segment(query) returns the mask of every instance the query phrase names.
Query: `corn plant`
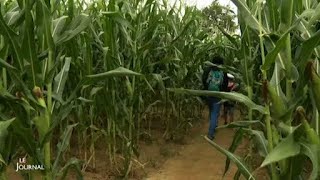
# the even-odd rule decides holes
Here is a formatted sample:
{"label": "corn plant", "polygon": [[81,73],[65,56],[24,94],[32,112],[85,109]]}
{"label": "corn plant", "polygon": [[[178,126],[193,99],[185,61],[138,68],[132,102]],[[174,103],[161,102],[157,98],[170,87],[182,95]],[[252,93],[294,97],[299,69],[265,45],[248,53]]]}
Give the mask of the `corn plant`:
{"label": "corn plant", "polygon": [[[226,170],[227,171],[231,159],[239,168],[234,177],[238,179],[242,175],[248,179],[255,179],[255,169],[233,153],[245,133],[249,134],[254,145],[263,159],[260,168],[267,167],[270,179],[319,179],[319,106],[318,96],[320,92],[318,87],[319,83],[318,47],[319,41],[318,14],[319,2],[310,0],[296,1],[289,0],[277,1],[272,0],[262,1],[233,0],[234,4],[238,6],[238,15],[241,32],[241,44],[234,43],[235,47],[240,47],[236,57],[241,63],[240,79],[245,83],[244,89],[247,92],[243,94],[237,93],[209,92],[181,89],[169,89],[173,91],[197,95],[215,96],[243,103],[248,107],[248,121],[243,121],[232,123],[224,128],[238,128],[235,138],[229,150],[224,149],[214,142],[207,139],[209,143],[228,157]],[[313,169],[305,173],[304,168],[307,163],[312,163]],[[230,35],[226,34],[230,41],[234,41]],[[261,72],[253,70],[259,68]]]}
{"label": "corn plant", "polygon": [[[76,1],[72,0],[62,1],[9,0],[0,2],[0,114],[0,178],[6,179],[6,170],[14,160],[25,154],[35,164],[43,164],[45,168],[41,175],[46,179],[67,178],[67,173],[70,168],[75,168],[80,179],[83,171],[90,165],[95,168],[96,157],[95,152],[97,140],[102,139],[107,147],[107,155],[116,169],[120,164],[122,177],[128,177],[139,151],[138,143],[142,134],[148,131],[143,128],[150,112],[154,111],[164,116],[163,123],[165,125],[164,138],[173,139],[177,131],[185,132],[193,120],[201,116],[202,105],[197,98],[179,95],[166,91],[166,87],[182,87],[194,88],[200,85],[200,66],[206,58],[206,51],[210,46],[203,41],[207,38],[206,29],[197,29],[201,17],[194,7],[169,6],[166,1],[144,0],[126,1],[121,0],[99,1]],[[74,158],[64,161],[64,153],[72,150],[69,145],[72,139],[77,139],[82,161]],[[21,173],[27,178],[34,178],[36,173]],[[187,111],[191,109],[200,109],[194,112]],[[72,138],[75,133],[79,138]],[[119,157],[125,161],[119,162]],[[57,143],[57,148],[52,147]]]}

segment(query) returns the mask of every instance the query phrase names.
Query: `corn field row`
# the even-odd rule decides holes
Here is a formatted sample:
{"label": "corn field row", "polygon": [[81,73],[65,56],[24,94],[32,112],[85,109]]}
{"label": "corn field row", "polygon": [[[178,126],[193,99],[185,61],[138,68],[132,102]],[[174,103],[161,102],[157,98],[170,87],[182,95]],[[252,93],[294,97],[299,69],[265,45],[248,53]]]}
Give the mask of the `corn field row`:
{"label": "corn field row", "polygon": [[[17,158],[27,155],[31,164],[44,164],[45,168],[41,175],[45,179],[66,178],[70,169],[74,169],[80,178],[84,167],[91,166],[95,167],[96,157],[96,145],[101,142],[107,147],[106,155],[112,165],[121,164],[120,174],[125,178],[129,176],[135,158],[139,156],[139,142],[143,136],[152,136],[151,129],[152,120],[156,115],[164,128],[163,138],[174,139],[188,131],[192,122],[201,118],[203,106],[199,96],[214,96],[233,101],[238,101],[246,107],[246,117],[221,128],[236,128],[236,133],[233,142],[227,151],[214,142],[207,139],[211,145],[227,156],[225,172],[229,167],[230,161],[234,162],[238,168],[235,178],[255,179],[257,169],[252,163],[252,155],[257,154],[264,159],[260,168],[266,168],[269,179],[319,179],[320,147],[319,131],[320,89],[319,45],[320,39],[320,2],[316,0],[231,0],[238,8],[237,16],[240,30],[240,36],[234,34],[232,28],[225,28],[219,23],[208,24],[204,15],[194,7],[187,7],[179,3],[173,6],[165,0],[161,1],[153,0],[100,0],[91,2],[82,0],[9,0],[0,2],[0,179],[8,179],[6,172]],[[222,69],[232,73],[241,84],[241,91],[237,93],[212,92],[200,90],[202,68],[215,53],[224,56],[227,61]],[[248,157],[241,158],[233,153],[241,142],[247,136],[250,140]],[[65,160],[64,156],[67,151],[72,151],[70,145],[74,140],[78,150],[82,150],[81,157]],[[36,177],[33,172],[21,174],[28,180]],[[313,169],[305,169],[310,163]],[[118,161],[119,153],[123,161]]]}
{"label": "corn field row", "polygon": [[[79,172],[90,165],[95,169],[96,157],[95,152],[97,141],[102,142],[107,148],[106,156],[115,167],[120,163],[120,174],[127,178],[133,165],[133,160],[139,153],[138,141],[143,136],[152,136],[150,128],[152,116],[157,115],[161,117],[160,121],[165,130],[163,136],[167,139],[173,139],[188,130],[192,121],[201,117],[202,106],[198,98],[175,94],[166,91],[166,87],[177,87],[196,88],[201,85],[199,78],[202,63],[208,56],[207,52],[215,42],[207,40],[207,29],[197,29],[200,24],[201,14],[192,7],[170,6],[166,1],[160,2],[153,0],[144,1],[140,0],[125,1],[121,0],[99,1],[87,1],[33,0],[1,1],[0,26],[0,118],[0,179],[8,179],[6,173],[13,161],[27,154],[28,162],[32,164],[43,164],[47,168],[41,175],[46,179],[54,179],[66,177],[68,170],[72,168]],[[82,151],[80,159],[73,158],[64,162],[64,153],[70,151],[70,141],[76,141],[76,149]],[[24,178],[31,178],[36,176],[32,173],[23,173]],[[124,161],[118,162],[119,152]]]}

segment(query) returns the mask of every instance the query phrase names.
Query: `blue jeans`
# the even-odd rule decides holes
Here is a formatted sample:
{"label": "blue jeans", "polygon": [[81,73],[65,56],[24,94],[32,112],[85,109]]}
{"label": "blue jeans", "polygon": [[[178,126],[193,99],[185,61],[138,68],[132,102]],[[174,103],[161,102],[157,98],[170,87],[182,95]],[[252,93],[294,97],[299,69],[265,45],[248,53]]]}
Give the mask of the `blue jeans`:
{"label": "blue jeans", "polygon": [[209,126],[209,130],[208,134],[209,138],[213,138],[214,137],[215,129],[216,128],[218,124],[218,120],[220,111],[220,108],[221,104],[219,104],[220,99],[216,98],[209,97],[208,101],[209,109],[210,110],[209,113],[210,113],[209,118],[210,125]]}

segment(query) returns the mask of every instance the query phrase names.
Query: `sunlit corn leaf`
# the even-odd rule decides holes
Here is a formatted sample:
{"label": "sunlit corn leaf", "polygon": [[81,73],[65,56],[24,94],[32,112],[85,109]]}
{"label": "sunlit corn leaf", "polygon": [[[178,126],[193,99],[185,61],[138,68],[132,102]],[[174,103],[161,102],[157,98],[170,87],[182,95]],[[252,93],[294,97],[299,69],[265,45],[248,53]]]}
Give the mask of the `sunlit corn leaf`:
{"label": "sunlit corn leaf", "polygon": [[88,75],[87,77],[91,79],[95,79],[108,77],[121,76],[140,76],[143,74],[138,73],[122,67],[119,67],[119,68],[109,71],[106,72],[93,75]]}
{"label": "sunlit corn leaf", "polygon": [[281,141],[266,157],[261,165],[261,167],[263,167],[272,163],[277,162],[284,159],[298,155],[300,152],[300,147],[299,143],[294,140],[294,138],[293,134],[290,134],[290,135]]}
{"label": "sunlit corn leaf", "polygon": [[209,143],[210,144],[220,152],[228,157],[231,161],[235,163],[241,173],[246,179],[250,179],[254,180],[255,179],[253,175],[251,174],[250,170],[247,166],[240,158],[228,151],[221,147],[217,144],[206,137],[204,137]]}
{"label": "sunlit corn leaf", "polygon": [[11,26],[22,20],[23,16],[25,12],[25,9],[20,10],[17,6],[16,8],[15,8],[11,11],[6,13],[4,19],[5,19],[7,24],[9,25],[7,26]]}
{"label": "sunlit corn leaf", "polygon": [[261,29],[264,31],[262,32],[266,32],[266,30],[265,30],[251,11],[249,7],[247,5],[245,0],[232,0],[232,1],[239,9],[242,17],[245,21],[247,25],[256,30],[259,30],[261,25]]}
{"label": "sunlit corn leaf", "polygon": [[179,88],[181,89],[168,88],[168,90],[176,93],[187,94],[198,96],[211,96],[226,99],[242,103],[249,107],[250,108],[258,111],[263,114],[267,113],[266,112],[265,108],[262,106],[256,104],[246,96],[242,94],[234,92],[220,92],[201,90],[195,90],[185,89]]}
{"label": "sunlit corn leaf", "polygon": [[52,21],[53,22],[53,26],[52,35],[54,42],[57,42],[59,39],[63,30],[65,27],[68,17],[69,16],[62,16]]}
{"label": "sunlit corn leaf", "polygon": [[85,14],[80,14],[72,20],[72,22],[68,25],[66,29],[55,42],[57,45],[65,42],[70,40],[86,29],[88,27],[89,27],[91,21],[89,16]]}
{"label": "sunlit corn leaf", "polygon": [[63,91],[66,83],[67,81],[69,71],[71,62],[71,58],[70,57],[66,57],[68,58],[65,58],[65,62],[64,65],[59,73],[55,76],[54,81],[54,88],[53,92],[60,98],[62,98]]}

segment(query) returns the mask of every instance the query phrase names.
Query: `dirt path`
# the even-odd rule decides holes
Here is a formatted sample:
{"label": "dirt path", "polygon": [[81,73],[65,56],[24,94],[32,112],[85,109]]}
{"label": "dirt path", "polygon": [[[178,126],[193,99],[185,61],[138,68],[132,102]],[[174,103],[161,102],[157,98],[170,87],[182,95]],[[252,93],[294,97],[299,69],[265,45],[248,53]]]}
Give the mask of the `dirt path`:
{"label": "dirt path", "polygon": [[[183,147],[179,155],[167,160],[158,171],[152,172],[148,174],[147,180],[212,180],[229,179],[233,179],[233,176],[237,170],[237,167],[231,163],[230,169],[224,178],[223,176],[224,170],[226,157],[214,148],[201,136],[207,133],[208,122],[207,124],[203,124],[199,131],[188,141],[188,144]],[[234,131],[230,129],[220,129],[217,133],[214,141],[223,147],[227,149],[232,142]],[[238,148],[238,152],[244,152],[245,148],[245,144]],[[220,123],[222,122],[220,119]]]}

